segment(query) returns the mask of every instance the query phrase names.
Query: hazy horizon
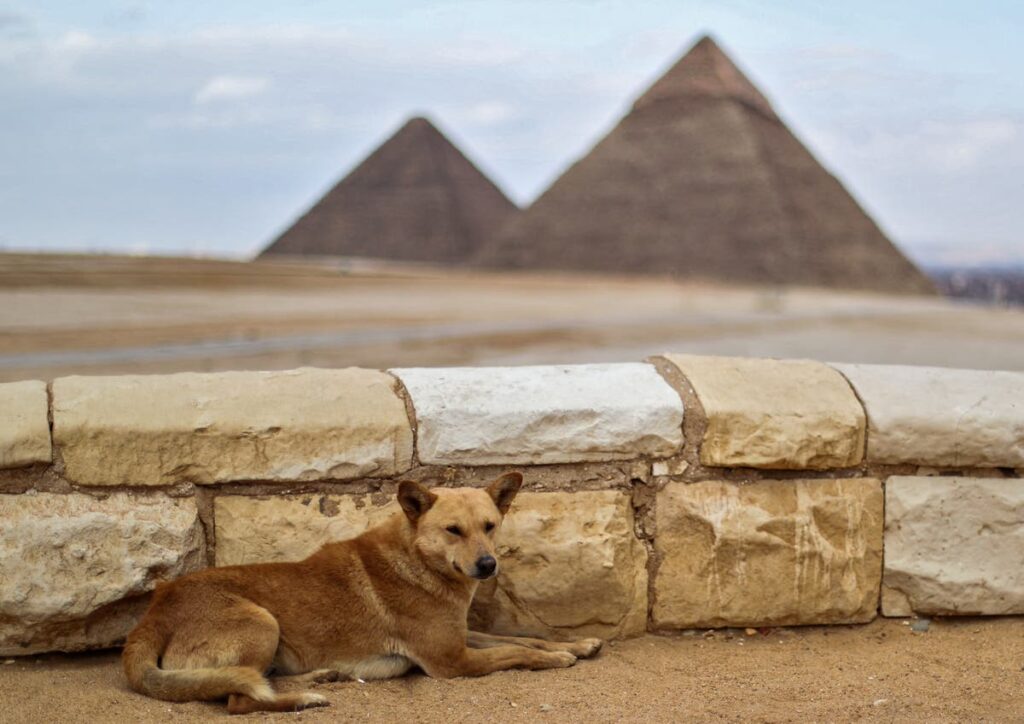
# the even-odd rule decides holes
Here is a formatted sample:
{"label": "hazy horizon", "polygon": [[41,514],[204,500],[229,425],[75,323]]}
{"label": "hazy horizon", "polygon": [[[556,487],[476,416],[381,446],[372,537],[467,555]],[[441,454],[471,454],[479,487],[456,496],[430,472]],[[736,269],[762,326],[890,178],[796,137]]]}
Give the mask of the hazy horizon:
{"label": "hazy horizon", "polygon": [[980,12],[969,4],[873,3],[822,8],[805,0],[762,6],[734,0],[726,2],[439,3],[319,4],[94,2],[87,8],[73,2],[0,3],[0,115],[6,131],[0,139],[0,249],[182,253],[235,257],[250,255],[268,242],[411,115],[426,114],[517,203],[524,206],[610,129],[637,96],[702,34],[709,31],[762,90],[801,140],[840,179],[902,249],[920,263],[1024,262],[1024,192],[1018,178],[1024,163],[1024,93],[1013,73],[1024,53],[1016,38],[1024,23],[1024,8],[1007,2]]}

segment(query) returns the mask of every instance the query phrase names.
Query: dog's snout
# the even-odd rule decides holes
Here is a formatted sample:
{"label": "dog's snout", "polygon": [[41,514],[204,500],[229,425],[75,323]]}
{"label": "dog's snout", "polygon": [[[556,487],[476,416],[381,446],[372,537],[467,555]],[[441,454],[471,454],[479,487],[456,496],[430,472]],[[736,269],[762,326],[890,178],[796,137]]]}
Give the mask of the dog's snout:
{"label": "dog's snout", "polygon": [[475,563],[476,573],[476,577],[482,579],[488,578],[494,574],[497,567],[497,563],[494,557],[489,555],[481,556]]}

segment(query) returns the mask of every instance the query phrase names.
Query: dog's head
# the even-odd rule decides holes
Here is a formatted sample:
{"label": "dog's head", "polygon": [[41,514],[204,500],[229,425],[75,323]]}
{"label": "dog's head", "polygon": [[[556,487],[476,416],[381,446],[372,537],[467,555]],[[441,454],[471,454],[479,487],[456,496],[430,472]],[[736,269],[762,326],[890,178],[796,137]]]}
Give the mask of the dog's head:
{"label": "dog's head", "polygon": [[497,574],[496,539],[501,523],[522,483],[522,475],[518,473],[507,473],[496,479],[485,490],[470,488],[446,489],[442,488],[429,490],[414,481],[404,481],[399,484],[398,501],[415,530],[415,546],[430,566],[445,574],[484,580]]}

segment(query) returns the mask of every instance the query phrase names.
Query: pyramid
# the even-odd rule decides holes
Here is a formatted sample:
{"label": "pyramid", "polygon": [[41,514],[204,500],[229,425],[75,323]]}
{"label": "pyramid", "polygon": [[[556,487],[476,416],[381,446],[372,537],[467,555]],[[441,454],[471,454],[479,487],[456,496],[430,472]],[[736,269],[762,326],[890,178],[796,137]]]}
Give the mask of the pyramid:
{"label": "pyramid", "polygon": [[704,37],[634,103],[630,111],[606,137],[555,181],[529,208],[514,218],[482,248],[475,261],[489,267],[669,274],[680,277],[757,284],[800,284],[911,293],[935,293],[931,282],[895,247],[834,176],[827,172],[778,117],[769,102],[709,37]]}
{"label": "pyramid", "polygon": [[281,255],[366,257],[458,265],[475,252],[483,239],[519,209],[427,119],[418,117],[409,121],[336,185],[264,250],[260,256]]}

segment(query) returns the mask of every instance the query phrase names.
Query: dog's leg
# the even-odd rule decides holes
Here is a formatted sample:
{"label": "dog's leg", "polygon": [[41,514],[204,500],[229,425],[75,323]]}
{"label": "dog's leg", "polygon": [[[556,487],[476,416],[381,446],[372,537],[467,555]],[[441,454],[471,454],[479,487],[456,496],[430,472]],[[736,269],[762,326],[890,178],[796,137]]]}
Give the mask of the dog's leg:
{"label": "dog's leg", "polygon": [[588,658],[599,652],[603,645],[603,640],[596,638],[588,638],[569,642],[549,641],[538,638],[494,635],[480,632],[469,631],[467,642],[468,646],[478,649],[489,648],[502,645],[514,645],[551,652],[566,651],[574,655],[578,658]]}
{"label": "dog's leg", "polygon": [[328,700],[322,695],[311,692],[298,692],[296,693],[277,693],[272,701],[258,701],[247,696],[235,694],[230,695],[228,701],[228,713],[233,714],[245,714],[260,711],[280,712],[291,711],[299,711],[307,708],[321,706],[329,706]]}
{"label": "dog's leg", "polygon": [[497,671],[518,668],[533,669],[565,668],[574,665],[578,657],[566,651],[545,651],[514,645],[503,644],[481,649],[462,647],[450,647],[421,656],[410,657],[430,676],[437,678],[451,678],[465,676],[481,676]]}

